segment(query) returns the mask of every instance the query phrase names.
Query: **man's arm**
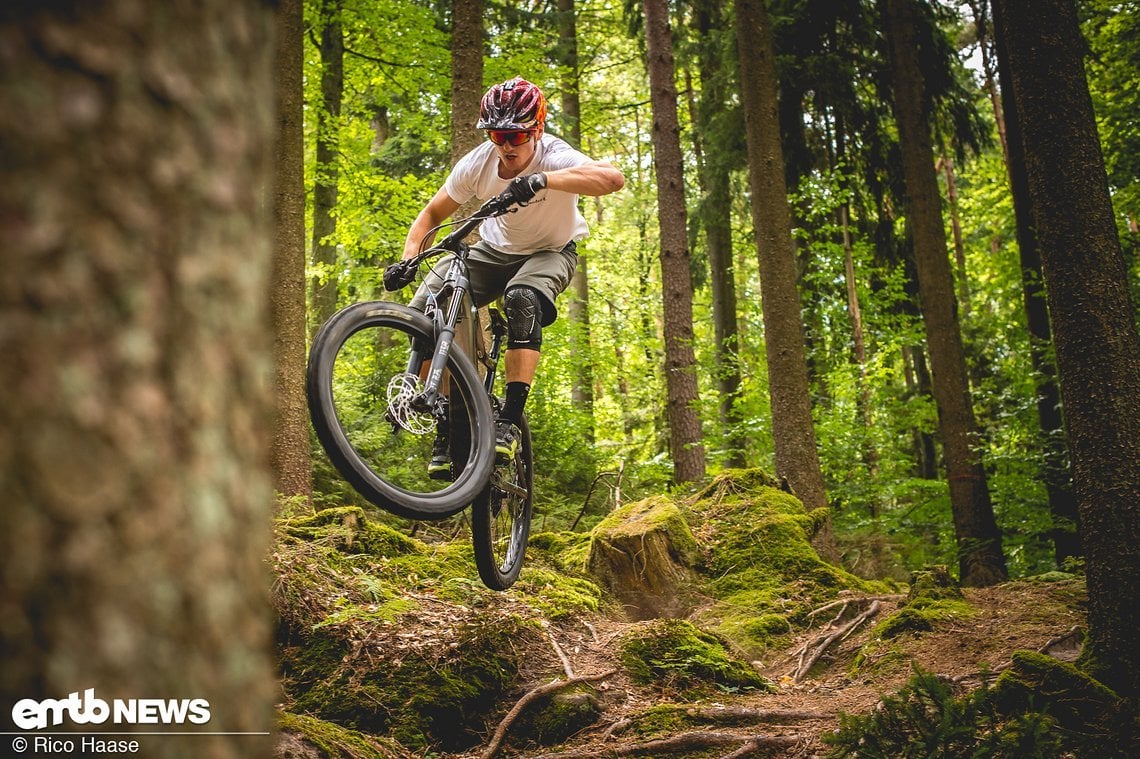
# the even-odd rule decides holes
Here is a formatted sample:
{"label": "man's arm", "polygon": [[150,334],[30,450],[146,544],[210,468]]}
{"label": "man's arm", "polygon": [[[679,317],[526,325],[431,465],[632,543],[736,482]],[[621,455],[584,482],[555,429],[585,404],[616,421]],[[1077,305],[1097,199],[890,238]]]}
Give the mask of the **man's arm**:
{"label": "man's arm", "polygon": [[435,234],[433,230],[441,224],[459,208],[459,204],[448,194],[444,188],[440,188],[427,205],[417,216],[410,229],[404,245],[403,259],[407,260],[417,255],[431,245],[435,238]]}
{"label": "man's arm", "polygon": [[546,171],[547,189],[588,196],[600,196],[619,191],[624,185],[624,176],[621,171],[608,162],[597,161],[574,167]]}

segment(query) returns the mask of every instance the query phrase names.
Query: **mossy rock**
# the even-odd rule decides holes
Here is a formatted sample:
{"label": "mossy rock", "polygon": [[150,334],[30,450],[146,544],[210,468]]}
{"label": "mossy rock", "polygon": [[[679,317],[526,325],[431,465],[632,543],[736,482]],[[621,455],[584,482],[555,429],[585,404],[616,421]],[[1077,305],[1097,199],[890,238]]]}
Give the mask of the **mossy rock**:
{"label": "mossy rock", "polygon": [[604,700],[596,690],[588,684],[583,684],[575,688],[556,693],[529,708],[519,719],[511,731],[513,743],[525,740],[544,746],[557,745],[598,721],[605,710]]}
{"label": "mossy rock", "polygon": [[702,693],[713,688],[729,692],[741,690],[769,690],[772,686],[750,665],[731,653],[724,641],[684,620],[663,619],[637,626],[622,637],[619,646],[619,658],[635,682],[681,692]]}
{"label": "mossy rock", "polygon": [[907,605],[885,618],[873,631],[872,638],[888,640],[908,632],[917,633],[932,631],[938,623],[947,620],[972,616],[975,612],[969,604],[963,601],[943,600],[928,602],[920,601],[915,605]]}
{"label": "mossy rock", "polygon": [[411,759],[412,755],[393,741],[368,735],[311,716],[291,713],[281,713],[278,719],[279,732],[274,754],[279,759],[320,759],[326,757],[334,759]]}
{"label": "mossy rock", "polygon": [[701,612],[696,621],[718,632],[750,656],[760,658],[769,649],[782,647],[795,624],[808,622],[807,612],[845,592],[882,594],[893,590],[886,583],[866,581],[822,560],[809,542],[827,516],[825,508],[806,513],[802,503],[762,470],[733,470],[722,473],[685,506],[685,512],[704,548],[700,571],[707,579],[704,591],[717,602]]}
{"label": "mossy rock", "polygon": [[961,588],[944,565],[931,565],[916,571],[911,574],[909,591],[906,602],[909,606],[919,602],[930,602],[945,599],[960,600],[964,598]]}
{"label": "mossy rock", "polygon": [[359,506],[329,508],[308,516],[281,520],[281,529],[288,535],[307,540],[334,540],[336,549],[344,553],[355,554],[365,553],[380,556],[398,556],[421,553],[427,550],[426,544],[406,536],[387,526],[369,520]]}
{"label": "mossy rock", "polygon": [[1019,651],[1014,653],[1012,666],[1000,675],[991,692],[991,700],[1001,713],[1017,714],[1029,711],[1044,711],[1053,716],[1062,727],[1072,730],[1083,730],[1110,722],[1121,701],[1115,692],[1069,663],[1033,651]]}
{"label": "mossy rock", "polygon": [[366,653],[322,630],[282,652],[283,671],[287,688],[294,698],[293,708],[364,732],[387,735],[412,750],[438,745],[448,750],[463,750],[476,743],[488,712],[514,682],[522,662],[522,639],[539,634],[535,622],[517,617],[500,616],[464,631],[452,642],[427,641],[398,653],[380,649]]}
{"label": "mossy rock", "polygon": [[627,505],[611,513],[593,530],[588,564],[591,574],[620,601],[631,618],[640,620],[664,617],[684,617],[692,608],[695,600],[691,590],[697,581],[693,569],[698,557],[697,544],[683,514],[676,504],[665,498],[652,498]]}
{"label": "mossy rock", "polygon": [[590,534],[585,532],[548,532],[531,534],[528,544],[528,562],[532,555],[540,562],[545,562],[562,573],[574,575],[581,575],[587,572],[591,540]]}

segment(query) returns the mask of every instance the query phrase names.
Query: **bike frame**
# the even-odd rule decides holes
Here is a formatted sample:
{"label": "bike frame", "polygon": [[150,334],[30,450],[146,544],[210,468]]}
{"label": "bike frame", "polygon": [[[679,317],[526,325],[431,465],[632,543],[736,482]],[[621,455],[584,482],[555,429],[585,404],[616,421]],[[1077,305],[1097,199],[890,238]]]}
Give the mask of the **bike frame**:
{"label": "bike frame", "polygon": [[[424,312],[432,319],[437,337],[424,384],[424,389],[412,402],[413,407],[425,411],[436,409],[440,402],[448,356],[456,340],[458,325],[467,311],[468,330],[459,343],[476,365],[485,366],[484,388],[494,402],[493,388],[506,328],[497,311],[491,311],[492,339],[490,349],[483,354],[482,321],[476,307],[470,296],[470,281],[467,261],[470,249],[463,240],[479,223],[497,213],[481,213],[486,207],[470,217],[436,246],[421,254],[415,260],[417,264],[425,258],[443,251],[452,253],[454,257],[437,292],[429,296]],[[419,374],[426,356],[414,346],[408,365],[408,374]]]}

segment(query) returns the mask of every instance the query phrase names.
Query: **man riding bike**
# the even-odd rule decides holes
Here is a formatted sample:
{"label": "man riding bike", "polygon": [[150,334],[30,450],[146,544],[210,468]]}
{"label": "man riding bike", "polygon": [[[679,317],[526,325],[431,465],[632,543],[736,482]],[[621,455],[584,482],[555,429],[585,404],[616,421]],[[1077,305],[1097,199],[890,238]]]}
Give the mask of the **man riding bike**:
{"label": "man riding bike", "polygon": [[[514,213],[487,219],[480,226],[481,240],[472,245],[468,262],[473,301],[481,308],[502,296],[507,324],[506,385],[504,405],[496,425],[496,453],[502,460],[512,459],[519,445],[519,426],[539,361],[543,329],[556,320],[555,298],[569,285],[577,264],[576,242],[589,234],[588,224],[577,208],[578,195],[601,196],[623,188],[624,174],[608,162],[593,160],[555,136],[545,134],[546,101],[539,87],[518,77],[493,86],[483,95],[477,128],[486,130],[488,139],[458,161],[443,185],[414,220],[406,240],[402,258],[411,259],[431,245],[437,228],[472,196],[484,201],[509,189],[523,205]],[[450,472],[447,423],[440,423],[428,472],[435,478],[448,479]],[[447,271],[448,256],[428,276],[410,303],[420,309],[443,282],[437,271]]]}

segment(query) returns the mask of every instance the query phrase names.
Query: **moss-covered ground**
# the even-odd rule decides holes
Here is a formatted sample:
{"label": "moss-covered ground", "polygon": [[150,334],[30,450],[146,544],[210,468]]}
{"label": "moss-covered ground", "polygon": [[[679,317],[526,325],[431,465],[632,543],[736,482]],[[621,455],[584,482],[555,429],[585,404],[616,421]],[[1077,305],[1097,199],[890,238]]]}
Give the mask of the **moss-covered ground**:
{"label": "moss-covered ground", "polygon": [[[972,716],[1006,714],[1020,726],[1009,740],[1037,728],[1054,737],[1083,721],[1103,737],[1131,729],[1114,696],[1071,666],[1031,651],[1083,621],[1084,590],[1081,578],[1059,574],[987,589],[960,590],[945,571],[935,567],[914,575],[909,586],[867,581],[821,560],[809,543],[826,514],[805,513],[800,502],[761,471],[725,472],[693,495],[651,498],[612,513],[589,533],[549,532],[532,535],[522,578],[508,593],[490,592],[478,582],[468,535],[460,530],[453,539],[418,540],[357,508],[339,508],[279,520],[272,562],[284,700],[281,717],[281,756],[412,757],[474,756],[519,697],[554,678],[614,671],[532,704],[514,722],[502,756],[538,756],[557,744],[582,756],[679,734],[734,730],[744,735],[772,730],[746,726],[755,715],[783,709],[792,716],[779,732],[803,738],[805,755],[827,751],[818,738],[839,726],[837,712],[871,713],[884,695],[904,686],[918,667],[943,674],[912,686],[906,698],[959,700],[970,683],[991,682],[984,704],[969,702]],[[649,529],[666,535],[671,560],[684,567],[688,610],[681,617],[635,622],[623,617],[621,604],[589,570],[594,543],[602,535],[628,534],[634,542]],[[873,599],[883,607],[832,645],[804,683],[787,676],[813,643],[846,624]],[[741,716],[743,726],[708,719],[716,709]],[[1049,693],[1051,708],[1040,712],[1040,693]],[[723,756],[729,748],[685,754]],[[949,691],[934,684],[956,682]]]}

